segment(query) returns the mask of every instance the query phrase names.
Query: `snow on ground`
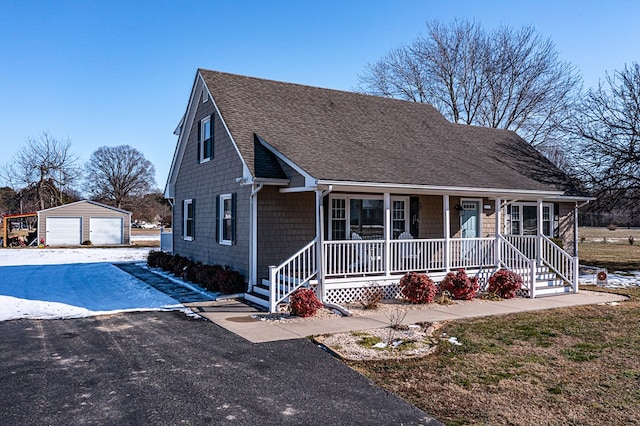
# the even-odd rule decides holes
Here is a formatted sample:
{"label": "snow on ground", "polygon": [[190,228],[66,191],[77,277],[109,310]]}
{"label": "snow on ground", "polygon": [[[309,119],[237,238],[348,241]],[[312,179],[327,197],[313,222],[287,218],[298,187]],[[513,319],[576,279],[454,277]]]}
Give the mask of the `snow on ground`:
{"label": "snow on ground", "polygon": [[616,271],[607,273],[607,277],[606,284],[597,284],[597,273],[600,269],[593,267],[587,267],[581,269],[585,272],[580,274],[579,279],[579,284],[593,284],[613,288],[623,288],[636,286],[640,286],[640,271],[624,271],[626,272]]}
{"label": "snow on ground", "polygon": [[42,319],[65,318],[73,318],[128,311],[180,309],[185,309],[176,300],[158,291],[114,266],[110,262],[137,261],[145,261],[150,248],[74,248],[66,249],[0,249],[0,321],[21,318],[38,318]]}

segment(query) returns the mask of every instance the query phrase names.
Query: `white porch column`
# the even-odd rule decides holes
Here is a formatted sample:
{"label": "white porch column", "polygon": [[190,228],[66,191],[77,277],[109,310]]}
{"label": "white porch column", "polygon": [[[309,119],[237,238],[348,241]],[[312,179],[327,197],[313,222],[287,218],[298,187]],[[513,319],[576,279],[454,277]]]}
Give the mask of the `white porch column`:
{"label": "white porch column", "polygon": [[317,271],[318,289],[317,291],[320,301],[324,302],[325,298],[324,267],[323,260],[324,222],[324,213],[323,190],[316,190],[316,263]]}
{"label": "white porch column", "polygon": [[384,195],[384,254],[383,258],[385,275],[389,276],[390,272],[390,260],[391,254],[390,250],[391,230],[391,200],[390,193],[385,192]]}
{"label": "white porch column", "polygon": [[254,286],[258,284],[257,272],[258,254],[258,233],[257,229],[258,213],[258,192],[262,190],[264,184],[260,183],[261,184],[253,184],[251,188],[250,201],[250,240],[249,267],[248,292],[252,291]]}
{"label": "white porch column", "polygon": [[537,255],[537,264],[538,266],[542,265],[542,260],[543,256],[542,251],[542,246],[543,224],[543,200],[538,198],[537,203],[537,251],[536,249]]}
{"label": "white porch column", "polygon": [[443,195],[443,216],[444,230],[445,246],[444,261],[445,271],[449,272],[450,268],[450,219],[450,200],[449,195]]}
{"label": "white porch column", "polygon": [[495,201],[495,258],[496,266],[500,265],[501,255],[501,246],[500,241],[501,229],[501,221],[502,205],[501,198],[497,198]]}

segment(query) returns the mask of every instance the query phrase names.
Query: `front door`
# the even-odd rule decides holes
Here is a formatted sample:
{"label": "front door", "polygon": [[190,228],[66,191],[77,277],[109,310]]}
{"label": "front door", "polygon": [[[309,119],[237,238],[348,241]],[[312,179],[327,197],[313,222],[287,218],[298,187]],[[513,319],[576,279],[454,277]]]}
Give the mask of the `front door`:
{"label": "front door", "polygon": [[476,238],[480,236],[479,229],[479,222],[478,218],[479,214],[479,201],[462,201],[461,228],[461,234],[462,238]]}

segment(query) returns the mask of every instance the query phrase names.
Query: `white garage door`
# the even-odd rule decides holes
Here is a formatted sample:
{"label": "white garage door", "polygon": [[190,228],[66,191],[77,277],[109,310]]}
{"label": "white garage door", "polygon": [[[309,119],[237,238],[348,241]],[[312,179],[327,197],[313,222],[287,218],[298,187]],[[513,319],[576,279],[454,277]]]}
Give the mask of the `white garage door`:
{"label": "white garage door", "polygon": [[79,217],[64,218],[58,217],[46,217],[46,245],[77,245],[81,244],[81,218]]}
{"label": "white garage door", "polygon": [[122,218],[96,218],[92,217],[90,220],[90,240],[93,245],[99,245],[122,244],[123,236],[123,223]]}

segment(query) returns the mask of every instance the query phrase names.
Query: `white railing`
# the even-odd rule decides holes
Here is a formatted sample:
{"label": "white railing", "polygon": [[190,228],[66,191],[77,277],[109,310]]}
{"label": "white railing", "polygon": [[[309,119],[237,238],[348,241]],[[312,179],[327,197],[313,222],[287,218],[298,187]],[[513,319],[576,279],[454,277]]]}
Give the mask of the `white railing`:
{"label": "white railing", "polygon": [[501,235],[498,235],[498,242],[500,245],[500,259],[498,259],[498,267],[504,267],[517,273],[523,278],[523,285],[529,292],[530,297],[534,299],[535,293],[536,269],[535,260],[530,258],[519,250],[518,247],[511,243],[508,239]]}
{"label": "white railing", "polygon": [[464,238],[460,239],[450,239],[450,269],[471,268],[482,268],[489,265],[493,266],[496,264],[495,259],[495,251],[494,246],[495,242],[495,238]]}
{"label": "white railing", "polygon": [[537,236],[531,235],[505,235],[504,238],[508,241],[522,253],[526,255],[530,259],[538,259],[538,240]]}
{"label": "white railing", "polygon": [[390,273],[423,271],[432,270],[442,270],[446,269],[445,260],[445,251],[446,239],[419,239],[411,240],[394,240],[390,241],[390,252],[391,256],[390,263]]}
{"label": "white railing", "polygon": [[280,265],[269,267],[270,283],[270,312],[275,312],[279,303],[283,302],[292,292],[308,283],[313,277],[317,275],[317,259],[316,254],[317,240],[314,239]]}
{"label": "white railing", "polygon": [[338,241],[325,241],[323,247],[324,254],[323,261],[323,276],[342,276],[344,277],[352,275],[360,276],[370,274],[379,274],[384,273],[384,240],[342,240]]}
{"label": "white railing", "polygon": [[546,236],[542,236],[541,241],[542,262],[546,265],[555,273],[566,282],[571,283],[574,288],[577,282],[576,278],[578,266],[578,260],[567,253]]}

